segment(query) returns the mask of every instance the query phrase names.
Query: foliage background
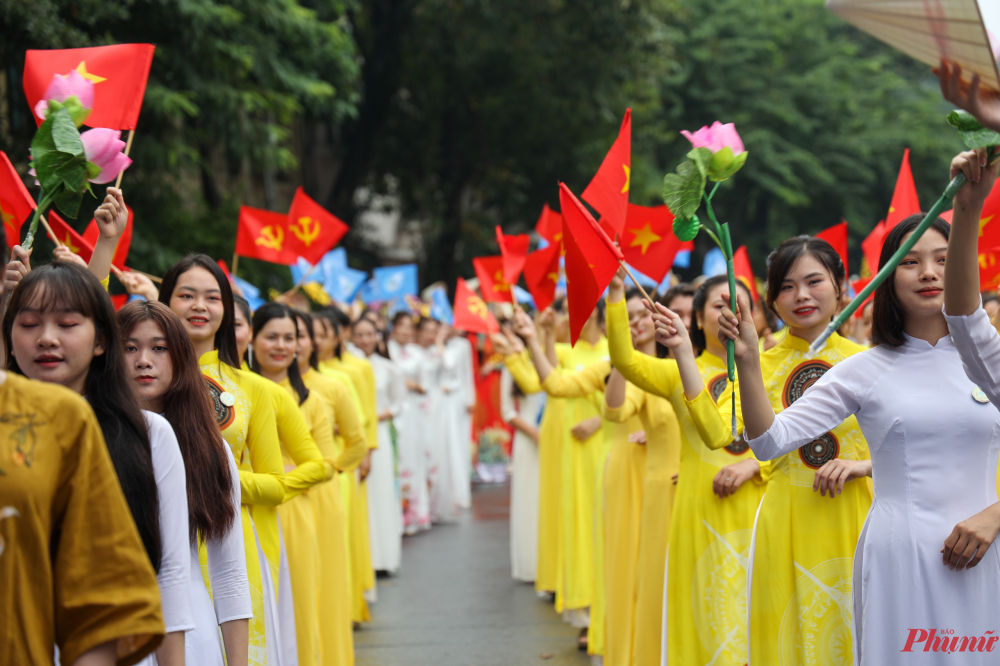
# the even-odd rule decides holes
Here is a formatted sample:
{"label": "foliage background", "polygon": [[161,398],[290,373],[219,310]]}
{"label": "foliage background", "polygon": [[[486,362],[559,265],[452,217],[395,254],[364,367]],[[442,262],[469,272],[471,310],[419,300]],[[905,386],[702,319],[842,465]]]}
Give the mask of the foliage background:
{"label": "foliage background", "polygon": [[[871,39],[824,10],[822,0],[128,0],[112,3],[89,0],[0,0],[0,144],[24,174],[34,126],[19,83],[25,50],[131,42],[155,42],[157,49],[132,155],[135,161],[122,184],[137,220],[129,264],[158,275],[183,254],[195,250],[230,259],[239,204],[284,210],[298,184],[352,226],[373,201],[391,201],[418,234],[422,284],[472,275],[471,257],[497,252],[491,228],[499,223],[510,233],[531,228],[544,201],[556,204],[558,180],[581,192],[614,138],[626,106],[633,109],[632,202],[657,205],[662,175],[683,159],[689,145],[677,132],[714,121],[736,122],[751,155],[740,176],[726,183],[716,200],[721,218],[732,222],[735,244],[747,243],[759,277],[769,248],[792,234],[813,233],[846,218],[850,222],[853,272],[859,270],[859,242],[885,216],[904,148],[909,147],[920,199],[927,207],[946,183],[948,159],[962,147],[942,119],[947,110],[927,69]],[[241,259],[240,274],[264,287],[290,287],[287,268]],[[354,266],[367,269],[392,258],[355,229],[346,240]],[[92,199],[73,224],[82,230],[98,202]]]}

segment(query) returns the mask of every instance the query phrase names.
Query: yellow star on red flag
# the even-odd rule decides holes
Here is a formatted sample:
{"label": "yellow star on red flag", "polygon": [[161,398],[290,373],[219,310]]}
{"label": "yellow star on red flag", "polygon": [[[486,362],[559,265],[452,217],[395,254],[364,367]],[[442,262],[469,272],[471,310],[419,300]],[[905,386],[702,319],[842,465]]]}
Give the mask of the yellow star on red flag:
{"label": "yellow star on red flag", "polygon": [[624,164],[622,165],[625,175],[625,183],[620,193],[628,193],[630,189],[630,167]]}
{"label": "yellow star on red flag", "polygon": [[96,84],[106,81],[107,77],[102,77],[87,71],[86,65],[86,61],[81,61],[75,70],[85,78]]}
{"label": "yellow star on red flag", "polygon": [[651,225],[648,221],[642,229],[626,229],[635,235],[629,247],[641,247],[642,254],[645,255],[648,249],[651,244],[662,240],[662,237],[651,230]]}

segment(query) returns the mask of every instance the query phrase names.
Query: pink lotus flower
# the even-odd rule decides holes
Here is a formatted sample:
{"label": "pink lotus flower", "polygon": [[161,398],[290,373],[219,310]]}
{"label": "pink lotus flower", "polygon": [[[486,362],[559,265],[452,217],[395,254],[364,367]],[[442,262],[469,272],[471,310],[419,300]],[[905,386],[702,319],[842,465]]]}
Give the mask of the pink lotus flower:
{"label": "pink lotus flower", "polygon": [[121,131],[102,128],[94,128],[82,133],[81,138],[87,160],[100,168],[100,172],[96,177],[88,179],[94,183],[104,183],[112,181],[133,162],[122,151],[126,145],[124,141],[120,140]]}
{"label": "pink lotus flower", "polygon": [[[53,100],[61,103],[65,103],[75,123],[79,127],[89,114],[94,102],[94,83],[84,77],[77,70],[73,70],[66,76],[55,74],[41,100],[36,104],[34,111],[37,116],[44,120],[47,114],[49,101]],[[68,102],[71,98],[75,98],[78,103]]]}
{"label": "pink lotus flower", "polygon": [[712,152],[712,158],[706,174],[712,181],[723,181],[735,174],[744,164],[748,154],[740,137],[733,123],[723,124],[716,120],[711,126],[704,126],[693,134],[685,129],[680,132],[691,142],[694,149],[705,148]]}
{"label": "pink lotus flower", "polygon": [[733,123],[723,124],[716,120],[711,126],[704,126],[693,134],[685,129],[680,132],[689,140],[694,148],[704,147],[709,149],[714,154],[728,145],[735,156],[746,151]]}

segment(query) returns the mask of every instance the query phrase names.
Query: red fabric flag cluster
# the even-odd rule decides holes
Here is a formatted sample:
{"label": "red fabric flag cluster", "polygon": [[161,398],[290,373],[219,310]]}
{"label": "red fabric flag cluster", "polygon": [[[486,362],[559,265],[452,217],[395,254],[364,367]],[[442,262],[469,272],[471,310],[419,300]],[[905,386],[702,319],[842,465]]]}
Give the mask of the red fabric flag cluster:
{"label": "red fabric flag cluster", "polygon": [[530,241],[530,236],[522,234],[512,236],[503,234],[499,225],[494,228],[501,253],[503,270],[503,280],[509,285],[516,285],[526,262]]}
{"label": "red fabric flag cluster", "polygon": [[36,205],[10,161],[6,154],[0,151],[0,216],[6,236],[7,245],[11,249],[20,242],[20,233],[22,224],[29,218],[35,209]]}
{"label": "red fabric flag cluster", "polygon": [[861,244],[863,255],[868,265],[869,270],[873,275],[878,272],[880,256],[883,243],[889,231],[886,226],[885,221],[880,221],[873,229]]}
{"label": "red fabric flag cluster", "polygon": [[989,291],[996,290],[1000,284],[1000,187],[994,186],[984,203],[983,209],[979,223],[979,236],[978,243],[981,291]]}
{"label": "red fabric flag cluster", "polygon": [[623,232],[620,239],[621,251],[626,261],[644,274],[658,282],[662,281],[672,266],[677,252],[694,248],[693,241],[683,242],[674,235],[672,228],[674,216],[665,205],[650,207],[628,204],[628,214]]}
{"label": "red fabric flag cluster", "polygon": [[[616,233],[621,234],[625,228],[628,211],[628,204],[630,185],[631,157],[631,108],[626,112],[617,137],[595,175],[582,194],[582,198],[597,210],[603,219]],[[567,209],[560,202],[564,217]]]}
{"label": "red fabric flag cluster", "polygon": [[473,266],[479,281],[479,288],[484,300],[490,302],[513,302],[513,295],[511,286],[504,279],[503,257],[499,255],[484,257],[473,258]]}
{"label": "red fabric flag cluster", "polygon": [[749,290],[755,303],[759,300],[759,296],[755,280],[746,246],[742,245],[733,253],[733,262],[734,272],[736,279],[742,282]]}
{"label": "red fabric flag cluster", "polygon": [[[112,264],[120,270],[125,270],[125,263],[129,252],[133,232],[134,220],[134,213],[130,206],[126,204],[128,216],[126,228],[119,240],[112,258]],[[96,222],[96,219],[92,219],[85,230],[82,239],[89,247],[94,248],[100,235],[100,230]]]}
{"label": "red fabric flag cluster", "polygon": [[565,184],[560,183],[560,202],[564,223],[564,242],[566,257],[567,300],[569,315],[571,343],[575,344],[585,323],[589,318],[602,294],[624,259],[622,254],[586,209]]}
{"label": "red fabric flag cluster", "polygon": [[[119,44],[115,45],[57,50],[27,50],[23,78],[23,89],[32,112],[56,74],[65,75],[74,70],[94,83],[94,103],[90,114],[85,122],[86,126],[123,130],[135,129],[140,112],[155,48],[153,44]],[[45,120],[36,116],[35,121],[39,126]]]}
{"label": "red fabric flag cluster", "polygon": [[886,232],[891,231],[900,221],[913,214],[920,213],[921,209],[910,166],[908,147],[905,151],[887,217],[885,222]]}
{"label": "red fabric flag cluster", "polygon": [[551,305],[555,298],[555,292],[559,277],[559,261],[561,254],[561,244],[555,243],[528,255],[524,268],[525,281],[539,311],[543,310]]}
{"label": "red fabric flag cluster", "polygon": [[848,225],[846,221],[842,222],[823,230],[814,236],[827,241],[836,251],[840,257],[845,267],[845,278],[848,272]]}
{"label": "red fabric flag cluster", "polygon": [[299,187],[287,214],[244,206],[240,208],[235,254],[285,265],[293,265],[300,256],[312,264],[317,264],[324,254],[333,248],[348,231],[348,226],[313,200]]}
{"label": "red fabric flag cluster", "polygon": [[535,227],[536,232],[550,244],[561,245],[563,232],[562,222],[562,218],[561,214],[552,210],[546,202],[543,208]]}
{"label": "red fabric flag cluster", "polygon": [[457,282],[453,310],[454,315],[453,328],[471,333],[494,333],[499,331],[499,326],[497,320],[489,310],[484,301],[468,287],[464,279],[459,278]]}

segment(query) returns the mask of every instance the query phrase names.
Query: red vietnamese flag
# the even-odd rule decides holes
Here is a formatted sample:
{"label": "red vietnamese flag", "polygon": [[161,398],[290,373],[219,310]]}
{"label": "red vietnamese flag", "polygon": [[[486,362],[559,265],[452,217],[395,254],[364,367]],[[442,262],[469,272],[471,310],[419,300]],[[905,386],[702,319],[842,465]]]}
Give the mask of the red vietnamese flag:
{"label": "red vietnamese flag", "polygon": [[499,326],[497,320],[489,310],[482,298],[469,289],[463,278],[458,278],[456,289],[453,311],[454,315],[453,328],[471,333],[494,333],[499,331]]}
{"label": "red vietnamese flag", "polygon": [[128,303],[130,295],[126,293],[127,294],[116,294],[110,295],[110,297],[113,307],[116,312],[120,310],[124,305]]}
{"label": "red vietnamese flag", "polygon": [[688,247],[693,248],[693,242],[685,243],[675,236],[672,229],[674,216],[665,205],[650,207],[628,204],[628,216],[620,241],[621,251],[626,261],[640,271],[658,282],[662,281],[672,266],[677,252]]}
{"label": "red vietnamese flag", "polygon": [[541,311],[551,305],[555,298],[555,292],[559,276],[559,261],[561,254],[560,244],[554,243],[544,248],[536,251],[528,255],[524,268],[524,277],[529,291],[534,299],[537,310]]}
{"label": "red vietnamese flag", "polygon": [[825,240],[833,247],[840,257],[845,268],[845,277],[848,272],[848,226],[846,220],[842,222],[823,230],[815,235],[815,237]]}
{"label": "red vietnamese flag", "polygon": [[135,129],[141,108],[155,46],[150,44],[119,44],[115,45],[61,50],[30,50],[26,52],[23,86],[26,98],[37,125],[44,121],[33,111],[56,74],[66,75],[74,69],[94,83],[94,103],[90,114],[84,123],[88,126],[124,130]]}
{"label": "red vietnamese flag", "polygon": [[49,224],[58,241],[87,262],[89,262],[94,248],[94,246],[89,243],[69,225],[54,211],[50,210],[48,214]]}
{"label": "red vietnamese flag", "polygon": [[499,225],[494,228],[501,253],[503,269],[503,281],[510,285],[516,285],[524,267],[530,243],[530,236],[525,234],[513,235],[504,235]]}
{"label": "red vietnamese flag", "polygon": [[6,236],[7,245],[11,249],[20,242],[20,232],[22,224],[32,215],[36,205],[6,154],[0,151],[0,216]]}
{"label": "red vietnamese flag", "polygon": [[886,227],[885,221],[880,221],[873,229],[861,244],[863,255],[868,265],[868,269],[873,275],[878,272],[880,257],[883,243],[889,231]]}
{"label": "red vietnamese flag", "polygon": [[[596,174],[581,195],[583,199],[597,210],[601,216],[619,235],[625,229],[630,185],[631,155],[631,108],[626,112],[617,138],[608,152]],[[566,209],[561,202],[561,208],[565,217]]]}
{"label": "red vietnamese flag", "polygon": [[759,297],[754,276],[750,262],[746,246],[742,245],[734,252],[733,259],[734,274],[737,280],[741,281],[749,290],[755,303],[758,301]]}
{"label": "red vietnamese flag", "polygon": [[490,302],[513,302],[513,297],[510,285],[504,280],[503,267],[503,258],[499,255],[474,258],[472,262],[479,282],[479,288],[484,300]]}
{"label": "red vietnamese flag", "polygon": [[539,218],[535,226],[535,231],[543,238],[550,243],[559,245],[562,241],[562,218],[561,214],[553,210],[545,203]]}
{"label": "red vietnamese flag", "polygon": [[984,203],[979,224],[979,239],[978,243],[981,250],[1000,246],[1000,187],[994,186]]}
{"label": "red vietnamese flag", "polygon": [[575,344],[585,323],[589,318],[602,294],[617,271],[623,256],[589,213],[564,183],[560,183],[560,202],[564,224],[565,263],[571,343]]}
{"label": "red vietnamese flag", "polygon": [[[134,212],[127,203],[128,217],[125,230],[119,240],[112,258],[112,264],[120,270],[125,270],[125,262],[129,252],[133,231]],[[83,236],[83,240],[91,247],[95,247],[98,239],[100,235],[100,231],[95,219],[92,219],[85,230]]]}
{"label": "red vietnamese flag", "polygon": [[978,256],[979,264],[980,288],[980,292],[996,291],[1000,285],[1000,245],[986,249],[980,248]]}
{"label": "red vietnamese flag", "polygon": [[316,264],[329,250],[333,249],[350,228],[345,223],[321,206],[304,192],[303,187],[298,187],[288,213],[287,234],[287,243],[292,252],[303,258],[311,264]]}
{"label": "red vietnamese flag", "polygon": [[891,231],[897,223],[909,216],[921,212],[920,206],[909,162],[909,151],[908,147],[905,151],[889,210],[885,223],[886,232]]}
{"label": "red vietnamese flag", "polygon": [[241,205],[239,217],[235,251],[237,255],[285,265],[294,265],[298,255],[289,248],[287,227],[289,215]]}

